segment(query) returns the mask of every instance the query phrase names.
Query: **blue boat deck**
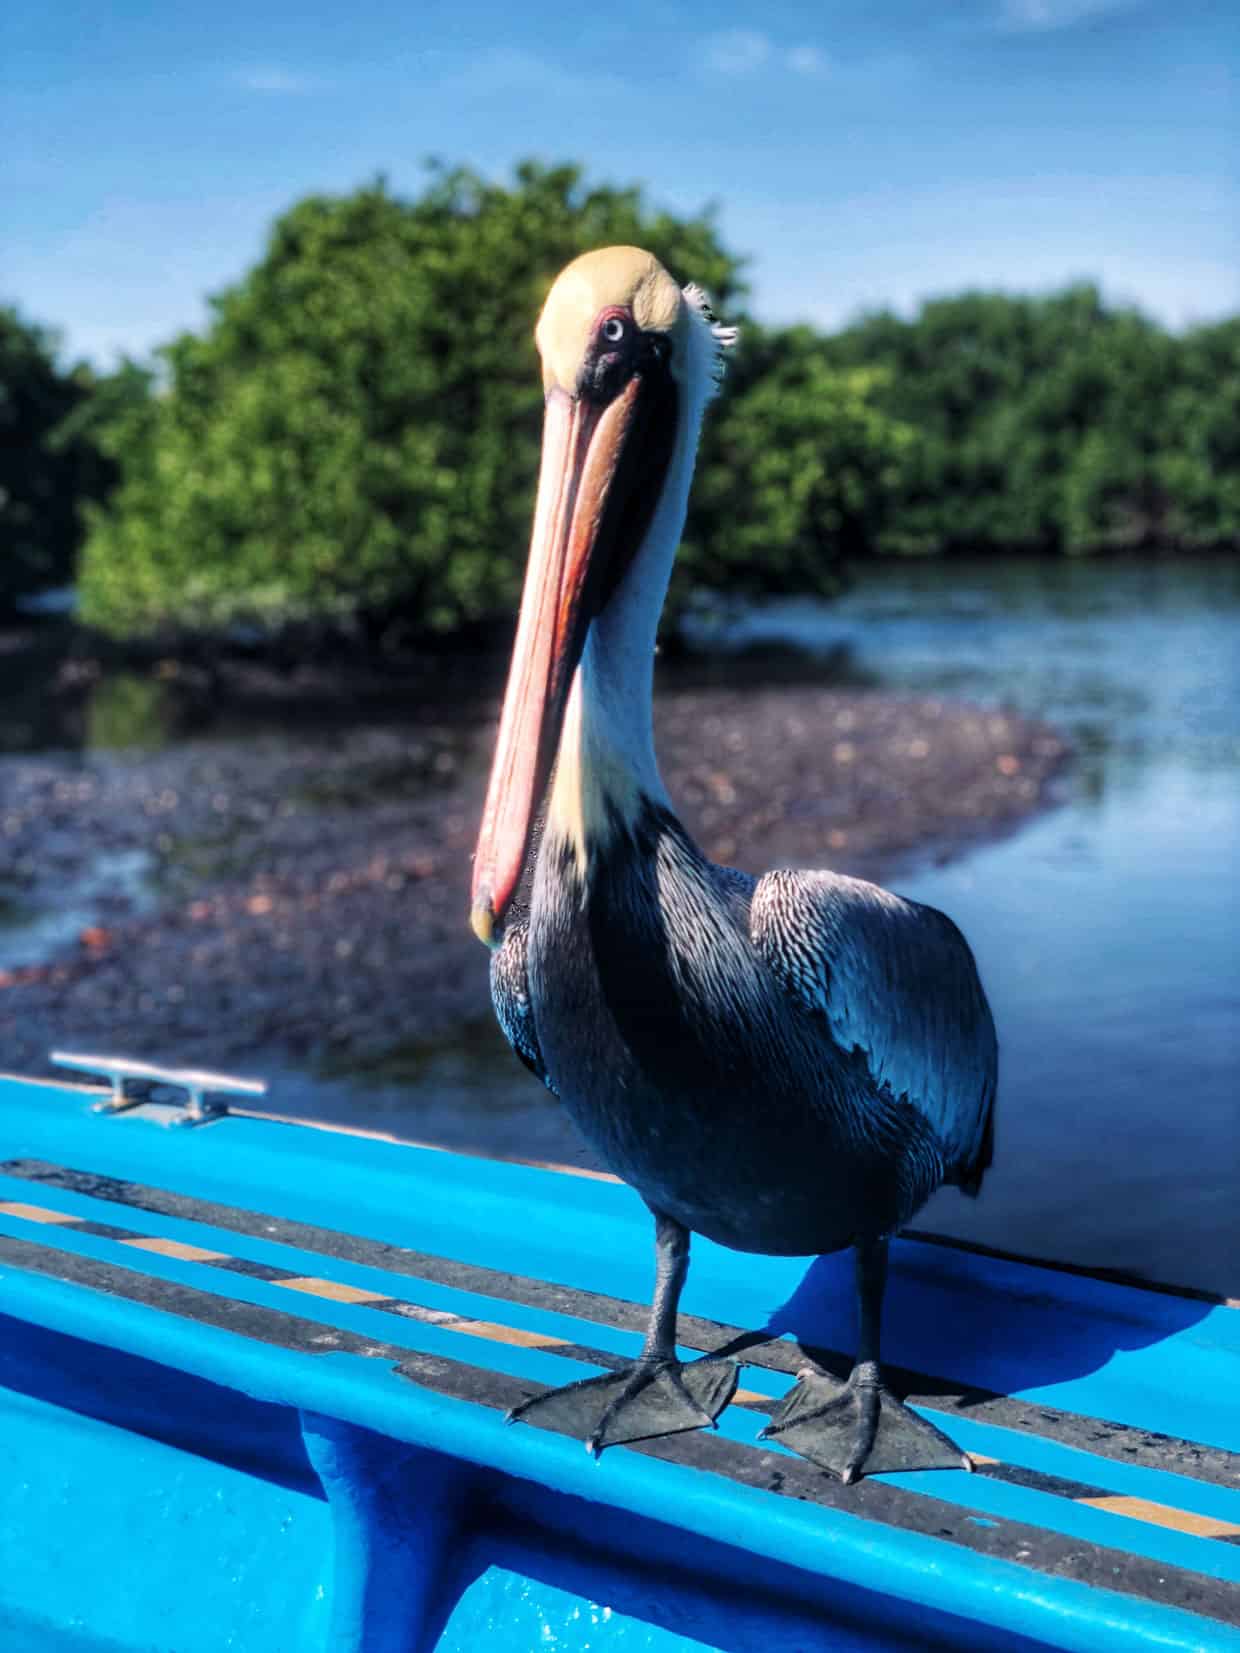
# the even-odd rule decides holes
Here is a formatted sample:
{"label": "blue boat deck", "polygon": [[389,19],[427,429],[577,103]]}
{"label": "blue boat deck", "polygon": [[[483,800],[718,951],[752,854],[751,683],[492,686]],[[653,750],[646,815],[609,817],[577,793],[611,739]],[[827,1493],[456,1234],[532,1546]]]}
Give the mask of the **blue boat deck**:
{"label": "blue boat deck", "polygon": [[1116,1284],[906,1237],[894,1245],[885,1342],[895,1382],[974,1457],[975,1470],[879,1476],[848,1489],[757,1434],[809,1349],[842,1373],[853,1336],[849,1261],[744,1257],[697,1240],[679,1328],[684,1356],[730,1348],[743,1363],[739,1390],[717,1429],[609,1449],[596,1464],[576,1441],[503,1418],[508,1407],[538,1390],[615,1364],[638,1348],[653,1274],[649,1217],[634,1195],[612,1182],[235,1115],[176,1131],[151,1106],[103,1117],[84,1088],[0,1081],[0,1642],[9,1653],[132,1648],[304,1650],[634,1650],[984,1647],[1240,1649],[1240,1313],[1226,1304]]}

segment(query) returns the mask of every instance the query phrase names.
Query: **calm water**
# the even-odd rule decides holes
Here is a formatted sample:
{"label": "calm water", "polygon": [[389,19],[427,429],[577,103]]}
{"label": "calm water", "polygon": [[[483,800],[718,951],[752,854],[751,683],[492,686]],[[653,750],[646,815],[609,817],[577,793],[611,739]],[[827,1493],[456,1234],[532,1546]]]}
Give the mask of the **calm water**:
{"label": "calm water", "polygon": [[[997,1162],[979,1202],[945,1191],[918,1218],[918,1226],[1015,1250],[1240,1296],[1240,913],[1236,861],[1240,832],[1240,569],[1223,565],[1020,565],[975,567],[905,564],[871,570],[848,597],[831,605],[786,602],[749,617],[727,635],[733,647],[786,642],[821,657],[825,674],[883,689],[936,692],[1015,707],[1067,729],[1079,754],[1057,807],[1010,837],[946,866],[915,868],[891,880],[898,890],[951,912],[975,947],[1000,1028],[1002,1067]],[[398,1056],[381,1071],[311,1083],[298,1074],[279,1075],[280,1106],[447,1144],[533,1158],[572,1159],[573,1140],[556,1105],[520,1069],[488,1023]]]}
{"label": "calm water", "polygon": [[998,1022],[1002,1051],[998,1150],[994,1172],[976,1205],[944,1192],[925,1210],[917,1225],[1038,1255],[1118,1268],[1240,1296],[1240,649],[1240,571],[1230,565],[1065,566],[956,569],[922,564],[878,571],[835,607],[783,604],[736,628],[736,641],[787,639],[816,650],[844,642],[854,665],[887,687],[942,691],[1015,706],[1068,730],[1080,754],[1060,807],[1006,840],[953,863],[892,880],[902,892],[950,911],[974,945]]}

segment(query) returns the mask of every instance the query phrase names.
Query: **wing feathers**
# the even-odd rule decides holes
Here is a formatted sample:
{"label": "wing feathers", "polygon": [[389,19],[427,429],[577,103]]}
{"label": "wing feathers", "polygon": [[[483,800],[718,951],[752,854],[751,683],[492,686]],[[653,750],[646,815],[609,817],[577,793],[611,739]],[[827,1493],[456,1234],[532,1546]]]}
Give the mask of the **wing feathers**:
{"label": "wing feathers", "polygon": [[970,949],[955,925],[935,909],[902,899],[874,885],[832,873],[780,871],[759,880],[751,908],[751,933],[756,946],[793,996],[825,1016],[835,1039],[844,1049],[863,1051],[876,1084],[912,1105],[936,1128],[950,1179],[975,1192],[990,1155],[998,1057],[994,1026]]}

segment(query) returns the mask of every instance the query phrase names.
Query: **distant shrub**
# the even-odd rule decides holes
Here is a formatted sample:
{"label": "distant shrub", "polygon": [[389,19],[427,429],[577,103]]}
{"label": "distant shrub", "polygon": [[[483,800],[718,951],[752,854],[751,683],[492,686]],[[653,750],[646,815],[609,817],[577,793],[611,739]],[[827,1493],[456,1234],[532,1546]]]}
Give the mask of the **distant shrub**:
{"label": "distant shrub", "polygon": [[100,497],[112,479],[112,468],[86,431],[75,426],[74,417],[91,398],[95,382],[85,369],[62,370],[57,364],[58,342],[56,334],[22,319],[15,309],[0,306],[0,613],[11,609],[21,596],[71,580],[81,531],[79,508],[84,499]]}
{"label": "distant shrub", "polygon": [[1177,540],[1191,546],[1240,545],[1240,318],[1191,330],[1180,343],[1181,370],[1167,402],[1167,438],[1159,454],[1158,478],[1167,496],[1169,528]]}
{"label": "distant shrub", "polygon": [[911,427],[878,404],[888,370],[869,366],[839,367],[832,363],[825,340],[808,327],[769,330],[748,326],[728,375],[721,405],[708,417],[685,536],[686,568],[698,588],[735,597],[828,591],[836,583],[841,559],[868,551],[884,531],[889,505],[916,435]]}
{"label": "distant shrub", "polygon": [[838,364],[879,365],[887,371],[877,387],[880,406],[915,429],[875,541],[875,550],[921,553],[1032,551],[1075,554],[1145,546],[1218,547],[1240,543],[1236,498],[1238,405],[1236,362],[1238,322],[1177,337],[1135,310],[1107,305],[1095,287],[1084,283],[1041,298],[977,292],[929,302],[909,321],[884,312],[864,318],[830,340],[831,359]]}
{"label": "distant shrub", "polygon": [[397,615],[437,631],[514,606],[527,539],[541,418],[541,387],[531,330],[549,281],[578,251],[609,242],[636,242],[728,303],[737,290],[738,262],[722,250],[709,217],[681,220],[649,210],[638,190],[586,189],[576,168],[525,165],[509,190],[465,172],[439,173],[417,201],[397,200],[381,183],[341,199],[307,198],[276,222],[263,260],[242,282],[213,301],[213,321],[204,336],[183,335],[163,351],[167,386],[144,407],[129,407],[107,435],[124,477],[107,510],[94,511],[81,574],[82,613],[88,621],[116,633],[354,617],[380,625]]}
{"label": "distant shrub", "polygon": [[978,292],[926,303],[912,320],[880,311],[827,338],[807,326],[766,330],[737,317],[741,262],[722,246],[710,214],[680,219],[651,209],[639,189],[588,188],[577,168],[522,165],[508,188],[464,171],[435,171],[416,200],[397,199],[380,183],[340,198],[306,198],[278,220],[256,268],[216,299],[203,336],[184,334],[162,350],[157,389],[133,367],[103,383],[76,418],[121,474],[106,504],[92,504],[79,585],[84,618],[120,636],[308,622],[445,631],[514,609],[536,475],[541,396],[532,325],[553,274],[581,249],[621,241],[649,246],[681,279],[699,281],[743,331],[719,403],[708,418],[670,612],[695,590],[742,596],[833,590],[841,556],[1021,551],[1076,554],[1157,544],[1194,548],[1240,545],[1240,320],[1175,336],[1132,309],[1110,306],[1087,283],[1036,299]]}

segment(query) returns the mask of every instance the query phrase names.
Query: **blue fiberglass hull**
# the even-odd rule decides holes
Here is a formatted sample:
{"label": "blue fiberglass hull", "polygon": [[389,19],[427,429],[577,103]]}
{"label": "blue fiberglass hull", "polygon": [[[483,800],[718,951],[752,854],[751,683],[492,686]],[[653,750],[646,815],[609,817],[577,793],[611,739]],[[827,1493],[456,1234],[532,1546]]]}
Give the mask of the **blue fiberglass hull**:
{"label": "blue fiberglass hull", "polygon": [[240,1116],[169,1130],[146,1109],[100,1117],[82,1089],[0,1080],[0,1646],[8,1653],[133,1649],[496,1653],[869,1648],[1240,1648],[1240,1312],[1224,1305],[1126,1287],[907,1239],[894,1246],[887,1343],[907,1390],[977,1458],[978,1471],[876,1477],[847,1489],[756,1435],[799,1362],[796,1343],[846,1351],[852,1338],[849,1263],[740,1256],[698,1242],[680,1326],[686,1356],[721,1345],[736,1327],[770,1329],[771,1340],[745,1352],[739,1391],[717,1430],[609,1450],[596,1465],[575,1441],[502,1418],[514,1400],[636,1350],[652,1272],[648,1216],[630,1191],[613,1183]]}

